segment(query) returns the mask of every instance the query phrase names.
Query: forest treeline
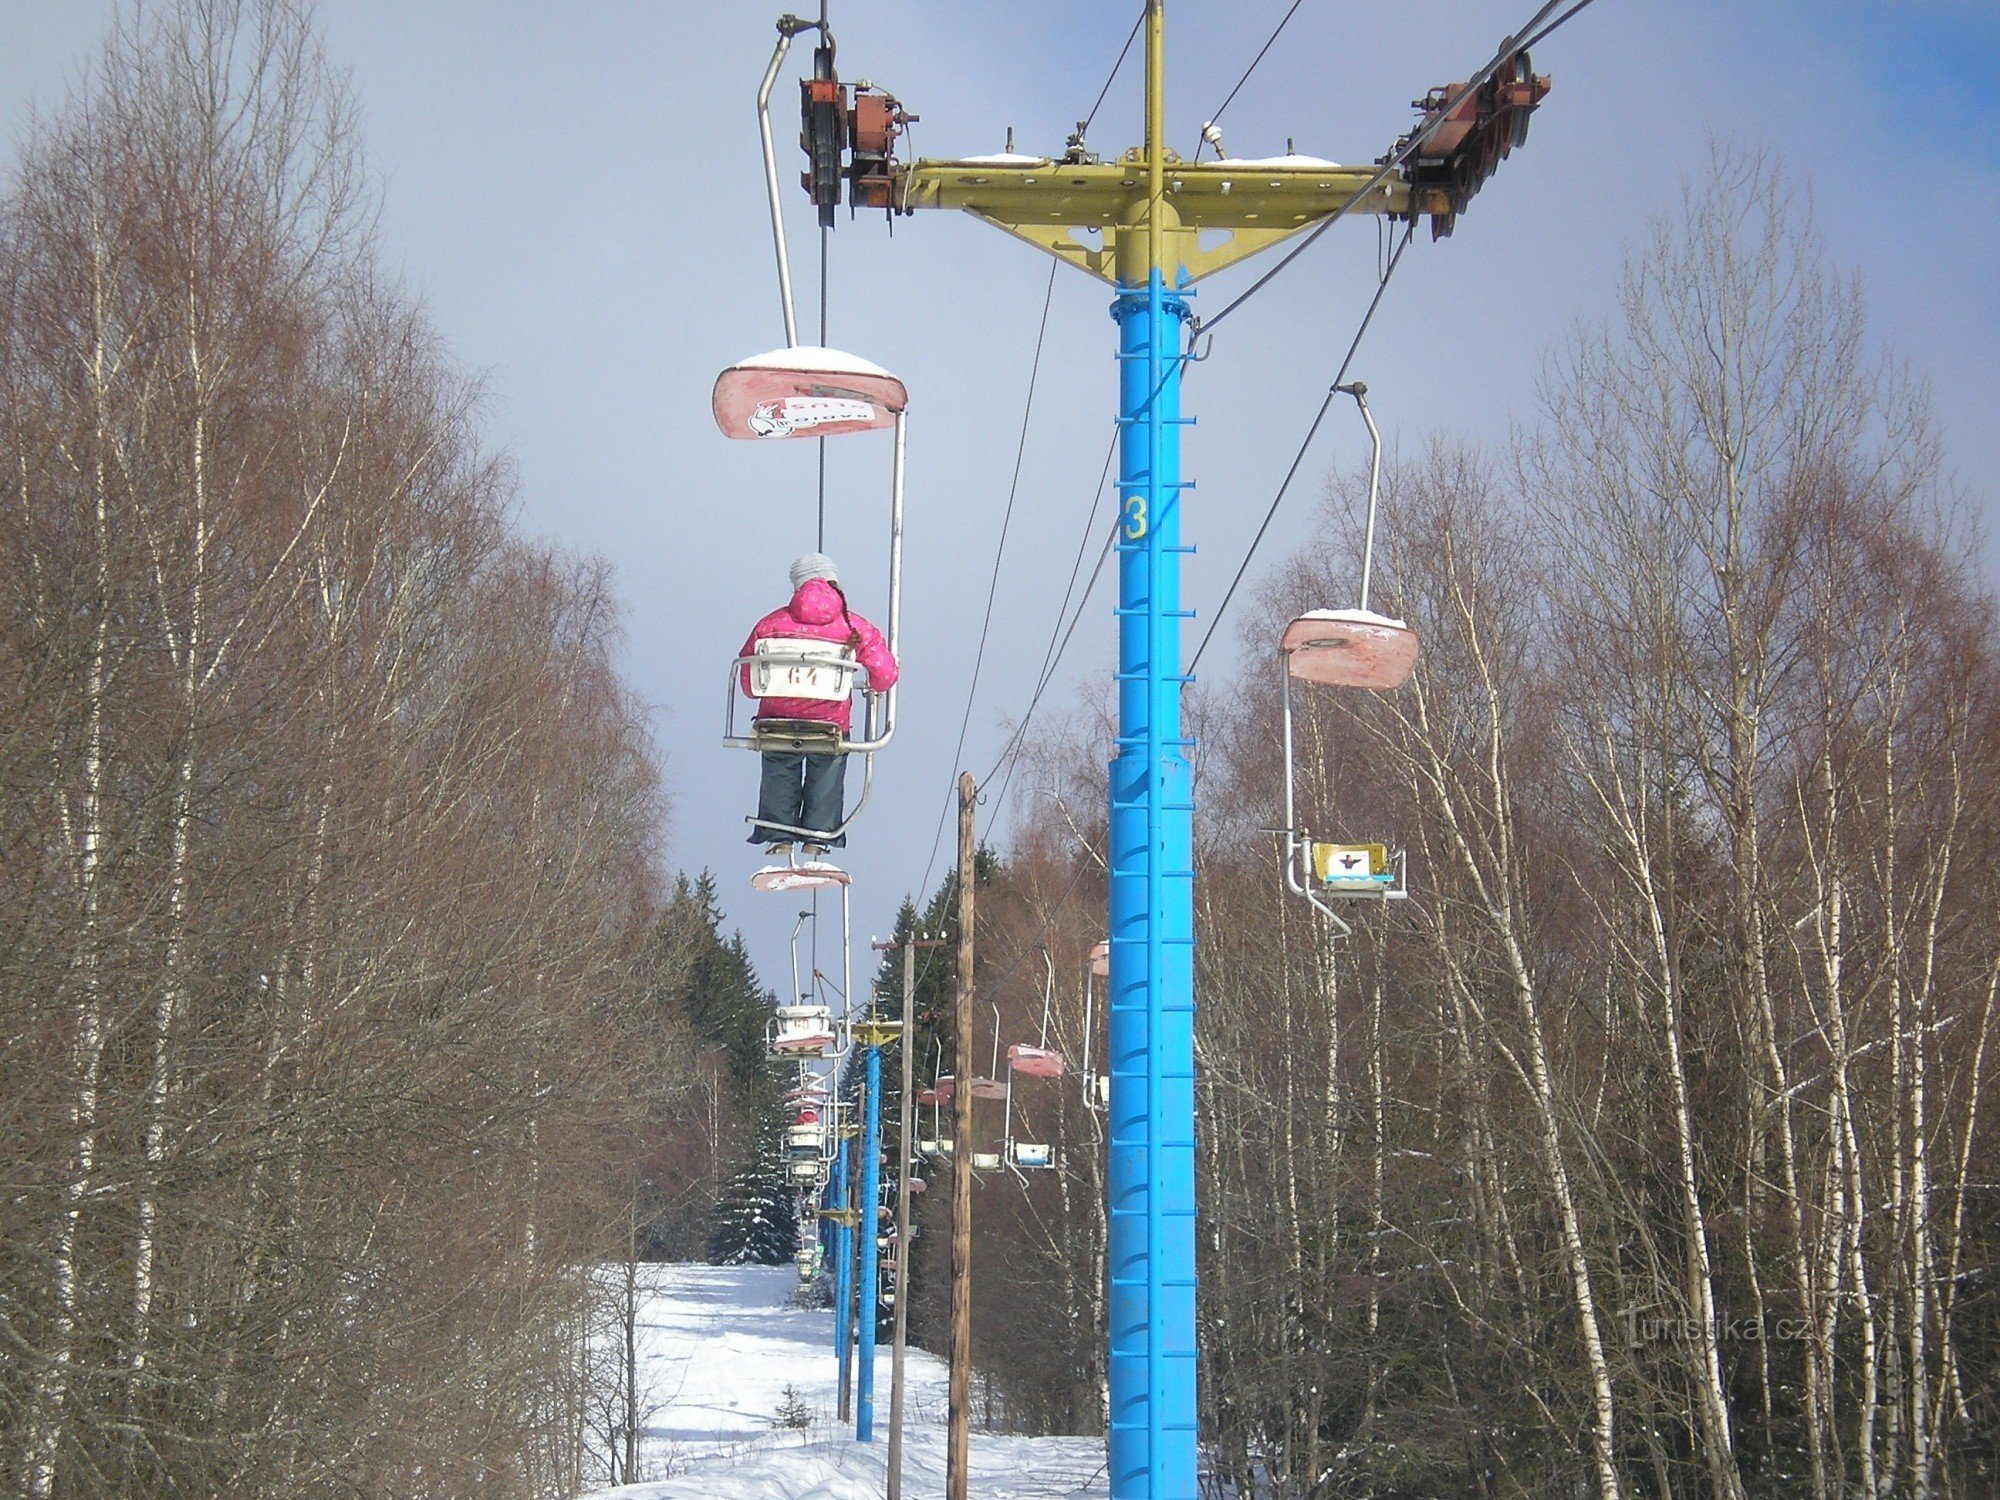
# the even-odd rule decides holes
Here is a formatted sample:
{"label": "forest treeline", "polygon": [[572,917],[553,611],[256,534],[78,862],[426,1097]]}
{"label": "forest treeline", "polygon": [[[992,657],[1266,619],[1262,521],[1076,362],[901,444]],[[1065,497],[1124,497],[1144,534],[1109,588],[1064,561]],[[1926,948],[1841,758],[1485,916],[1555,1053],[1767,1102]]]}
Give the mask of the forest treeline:
{"label": "forest treeline", "polygon": [[[1634,246],[1613,315],[1549,352],[1531,425],[1487,449],[1442,434],[1386,465],[1374,606],[1409,620],[1423,640],[1415,677],[1395,693],[1299,689],[1299,819],[1320,838],[1406,848],[1410,899],[1348,905],[1345,935],[1283,889],[1277,635],[1303,609],[1354,603],[1363,487],[1330,484],[1317,541],[1275,569],[1244,635],[1247,672],[1189,702],[1196,757],[1202,1433],[1230,1495],[1981,1496],[2000,1488],[2000,1210],[1990,1079],[2000,950],[2000,706],[1994,610],[1965,500],[1944,474],[1921,380],[1870,340],[1860,290],[1829,264],[1790,173],[1757,153],[1721,149],[1701,189]],[[1103,1407],[1103,1124],[1079,1086],[1016,1081],[1014,1138],[1055,1142],[1064,1172],[987,1177],[975,1205],[975,1352],[996,1422],[1037,1431],[1090,1430]],[[1106,721],[1088,709],[1040,737],[1032,786],[980,898],[980,1071],[1000,1002],[1004,1042],[1034,1041],[1051,982],[1056,1041],[1082,1056],[1086,953],[1102,935]],[[927,1194],[914,1305],[922,1338],[942,1349],[946,1219]]]}
{"label": "forest treeline", "polygon": [[[769,996],[705,878],[660,874],[663,789],[644,715],[612,668],[619,624],[603,566],[520,536],[508,464],[482,441],[479,389],[380,265],[351,103],[293,0],[189,0],[124,20],[68,102],[33,126],[0,194],[0,1489],[40,1497],[154,1493],[554,1495],[633,1474],[642,1398],[616,1348],[637,1304],[602,1267],[643,1256],[775,1259],[788,1250],[777,1077],[761,1059]],[[1236,1495],[1968,1496],[2000,1490],[2000,1202],[1989,1079],[2000,964],[2000,747],[1993,602],[1916,375],[1884,356],[1773,162],[1724,152],[1697,196],[1635,248],[1613,315],[1550,352],[1530,426],[1489,449],[1440,436],[1388,465],[1375,598],[1422,635],[1418,673],[1394,694],[1299,693],[1300,816],[1319,836],[1405,847],[1411,899],[1354,908],[1343,935],[1281,888],[1276,633],[1294,612],[1353,599],[1356,491],[1332,487],[1319,542],[1277,568],[1246,627],[1250,669],[1189,701],[1196,751],[1203,1439]],[[978,1073],[1014,1042],[1047,1040],[1073,1072],[1016,1089],[1013,1136],[1054,1145],[1061,1171],[985,1177],[975,1207],[976,1350],[989,1420],[1026,1430],[1091,1431],[1103,1417],[1103,1119],[1079,1078],[1104,1047],[1086,956],[1102,934],[1106,722],[1090,709],[1036,735],[1016,816],[979,860]],[[926,1192],[909,1296],[918,1338],[942,1348],[946,1193]],[[920,960],[918,1076],[950,1070],[951,946]],[[954,935],[950,883],[899,916],[897,934]]]}
{"label": "forest treeline", "polygon": [[66,102],[31,125],[0,200],[0,1053],[0,1490],[32,1496],[167,1494],[555,1495],[610,1478],[624,1373],[590,1333],[616,1315],[594,1263],[707,1235],[740,1155],[768,1001],[701,881],[666,889],[658,873],[664,804],[645,716],[612,668],[619,625],[604,566],[520,536],[509,464],[482,442],[480,394],[414,301],[381,273],[352,104],[299,3],[191,0],[125,16]]}

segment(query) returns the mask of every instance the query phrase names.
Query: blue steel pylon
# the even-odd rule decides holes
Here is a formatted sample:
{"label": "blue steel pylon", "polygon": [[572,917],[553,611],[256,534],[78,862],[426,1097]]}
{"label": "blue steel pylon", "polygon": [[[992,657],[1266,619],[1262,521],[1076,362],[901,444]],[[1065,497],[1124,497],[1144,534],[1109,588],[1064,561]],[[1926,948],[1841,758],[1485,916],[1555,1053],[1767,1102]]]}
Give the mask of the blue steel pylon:
{"label": "blue steel pylon", "polygon": [[[1059,162],[1028,157],[921,160],[894,169],[886,200],[895,210],[962,209],[1115,286],[1120,341],[1119,724],[1110,777],[1110,1026],[1109,1467],[1112,1500],[1195,1500],[1197,1420],[1192,794],[1181,716],[1180,559],[1180,425],[1182,342],[1191,284],[1338,213],[1400,214],[1449,210],[1371,167],[1341,167],[1306,156],[1254,163],[1171,161],[1165,143],[1164,0],[1146,0],[1146,145],[1109,162],[1076,149]],[[1204,231],[1226,231],[1220,243],[1202,244]]]}
{"label": "blue steel pylon", "polygon": [[[839,1415],[845,1420],[850,1373],[851,1339],[852,1271],[851,1231],[843,1216],[849,1206],[849,1144],[843,1131],[838,1139],[831,1183],[833,1206],[838,1216],[833,1218],[832,1236],[834,1256],[834,1347],[838,1364],[838,1380],[842,1409]],[[839,1130],[839,1112],[837,1106],[833,1110],[835,1128]]]}
{"label": "blue steel pylon", "polygon": [[878,1270],[877,1204],[880,1190],[881,1130],[881,1048],[874,1044],[860,1048],[863,1062],[864,1124],[861,1143],[860,1184],[858,1195],[860,1267],[858,1303],[859,1357],[855,1412],[857,1442],[873,1443],[874,1379],[877,1334]]}
{"label": "blue steel pylon", "polygon": [[1156,261],[1141,285],[1123,282],[1112,312],[1120,325],[1121,395],[1118,651],[1119,736],[1110,770],[1109,1193],[1109,1470],[1113,1497],[1195,1497],[1197,1408],[1191,791],[1180,712],[1180,496],[1179,450],[1182,323],[1188,315],[1186,294],[1168,289]]}

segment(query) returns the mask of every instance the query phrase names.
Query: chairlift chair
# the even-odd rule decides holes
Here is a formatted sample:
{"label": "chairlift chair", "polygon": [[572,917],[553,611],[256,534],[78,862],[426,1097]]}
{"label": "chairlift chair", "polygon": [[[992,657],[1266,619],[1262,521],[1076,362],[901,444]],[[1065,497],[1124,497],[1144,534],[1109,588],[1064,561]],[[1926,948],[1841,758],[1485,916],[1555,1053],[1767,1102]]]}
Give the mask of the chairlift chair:
{"label": "chairlift chair", "polygon": [[767,1049],[773,1057],[789,1060],[804,1056],[827,1057],[835,1054],[838,1038],[829,1006],[813,1004],[779,1005],[767,1029]]}
{"label": "chairlift chair", "polygon": [[816,1119],[795,1123],[787,1128],[787,1141],[788,1155],[794,1162],[805,1161],[817,1162],[821,1157],[826,1140],[825,1126]]}
{"label": "chairlift chair", "polygon": [[[846,351],[799,344],[780,197],[779,176],[769,117],[769,97],[791,40],[791,30],[781,25],[779,40],[758,92],[758,115],[786,346],[741,360],[721,373],[712,391],[711,406],[718,427],[729,438],[756,442],[836,437],[886,428],[893,429],[887,646],[896,655],[899,639],[907,394],[904,382],[883,367]],[[872,782],[872,753],[886,745],[894,731],[896,689],[865,695],[862,734],[842,735],[835,727],[791,721],[757,721],[743,734],[734,725],[738,669],[751,665],[753,696],[800,696],[842,700],[853,687],[854,666],[791,642],[789,652],[779,649],[732,663],[727,699],[724,744],[746,748],[864,754],[863,785],[854,807],[832,834],[798,828],[779,829],[802,842],[825,842],[846,831],[865,805]],[[801,680],[816,686],[815,692],[792,693]]]}
{"label": "chairlift chair", "polygon": [[1288,624],[1279,641],[1284,787],[1285,878],[1289,889],[1304,896],[1344,934],[1350,927],[1328,897],[1392,899],[1407,898],[1406,855],[1380,842],[1340,843],[1318,840],[1300,826],[1296,810],[1296,756],[1292,685],[1295,679],[1328,687],[1391,691],[1406,682],[1419,656],[1419,638],[1405,622],[1373,612],[1368,606],[1379,491],[1381,440],[1366,399],[1366,385],[1356,382],[1337,389],[1354,397],[1372,438],[1372,452],[1359,604],[1355,609],[1312,609]]}
{"label": "chairlift chair", "polygon": [[1095,980],[1109,978],[1109,941],[1099,941],[1091,948],[1085,966],[1083,982],[1084,987],[1082,1041],[1083,1049],[1079,1071],[1086,1109],[1099,1113],[1108,1107],[1109,1077],[1092,1072],[1090,1050],[1093,1037],[1095,1004]]}
{"label": "chairlift chair", "polygon": [[[828,1083],[819,1080],[807,1081],[807,1060],[839,1057],[846,1049],[847,1025],[821,997],[826,981],[816,966],[800,964],[800,936],[807,924],[817,921],[814,910],[800,911],[790,939],[793,1004],[778,1006],[767,1028],[767,1051],[774,1059],[799,1061],[802,1081],[793,1092],[830,1105],[836,1116],[841,1106]],[[846,889],[843,885],[841,908],[841,949],[844,966],[847,960],[848,906]]]}
{"label": "chairlift chair", "polygon": [[[892,426],[895,436],[892,476],[888,608],[885,639],[892,656],[899,645],[906,390],[903,381],[878,365],[837,350],[815,347],[787,347],[741,361],[718,376],[712,399],[715,418],[725,436],[752,441],[810,436],[816,439]],[[751,653],[731,662],[727,687],[724,744],[743,749],[865,754],[863,801],[873,752],[887,745],[894,732],[896,689],[865,693],[861,734],[842,734],[836,726],[814,720],[754,719],[741,730],[735,721],[739,676],[748,667],[752,698],[781,697],[840,703],[865,682],[865,672],[843,644],[813,640],[776,638],[757,642]],[[804,842],[821,842],[846,829],[860,809],[861,802],[832,833],[800,828],[782,829]]]}
{"label": "chairlift chair", "polygon": [[[916,1095],[916,1103],[920,1106],[927,1106],[931,1109],[930,1135],[918,1138],[917,1146],[919,1155],[933,1159],[942,1159],[951,1156],[952,1140],[943,1132],[942,1107],[950,1102],[955,1092],[956,1082],[954,1075],[937,1075],[930,1086],[921,1088]],[[941,1060],[942,1050],[941,1043],[937,1051]]]}

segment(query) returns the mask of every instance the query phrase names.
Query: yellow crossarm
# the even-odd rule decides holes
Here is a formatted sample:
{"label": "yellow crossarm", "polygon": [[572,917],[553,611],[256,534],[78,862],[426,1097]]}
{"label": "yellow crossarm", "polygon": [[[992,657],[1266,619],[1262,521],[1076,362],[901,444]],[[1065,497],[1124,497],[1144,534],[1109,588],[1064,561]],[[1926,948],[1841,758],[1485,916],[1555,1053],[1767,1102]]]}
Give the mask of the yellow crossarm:
{"label": "yellow crossarm", "polygon": [[[1110,283],[1119,281],[1122,261],[1128,282],[1145,280],[1148,176],[1143,154],[1135,148],[1116,163],[1072,165],[1051,161],[920,160],[896,171],[891,200],[897,209],[944,208],[964,210]],[[1355,196],[1375,173],[1376,168],[1216,161],[1188,164],[1170,154],[1165,170],[1163,227],[1171,242],[1166,260],[1178,266],[1180,285],[1204,278],[1311,226],[1352,203],[1352,212],[1402,215],[1412,211],[1412,190],[1398,178],[1387,179],[1356,203]],[[1435,191],[1421,194],[1417,212],[1436,212]]]}

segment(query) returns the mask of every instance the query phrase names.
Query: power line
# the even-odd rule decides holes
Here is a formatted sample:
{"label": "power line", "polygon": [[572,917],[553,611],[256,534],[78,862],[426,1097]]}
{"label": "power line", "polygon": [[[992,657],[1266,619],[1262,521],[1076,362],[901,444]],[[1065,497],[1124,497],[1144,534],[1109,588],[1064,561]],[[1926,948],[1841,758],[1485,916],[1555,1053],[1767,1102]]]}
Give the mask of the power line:
{"label": "power line", "polygon": [[1208,129],[1219,123],[1222,116],[1303,3],[1303,0],[1293,0],[1293,3],[1222,103],[1213,113],[1203,129],[1203,136],[1197,141],[1192,161],[1199,161],[1201,148],[1208,140]]}
{"label": "power line", "polygon": [[[981,781],[982,787],[992,779],[1022,736],[1042,693],[1058,665],[1069,638],[1064,629],[1091,536],[1096,528],[1096,518],[1118,439],[1114,431],[1097,484],[1086,511],[1085,522],[1063,599],[1058,607],[1037,679],[1037,686],[1022,719]],[[1077,601],[1076,617],[1080,618],[1101,571],[1103,557],[1102,553],[1092,574],[1082,599]],[[1070,619],[1070,633],[1074,632],[1075,620]]]}
{"label": "power line", "polygon": [[1079,131],[1079,135],[1085,135],[1108,94],[1111,87],[1143,25],[1146,12],[1143,6],[1097,98]]}
{"label": "power line", "polygon": [[[973,669],[966,693],[965,705],[951,763],[955,769],[962,754],[989,635],[998,581],[1017,495],[1034,399],[1059,261],[1052,260],[1030,373],[1015,461],[989,580],[989,587]],[[949,801],[941,811],[923,883],[926,888],[935,863],[950,806]]]}
{"label": "power line", "polygon": [[[981,779],[982,788],[1005,763],[1009,771],[1001,787],[1001,797],[1010,783],[1013,769],[1018,762],[1017,750],[1023,739],[1036,707],[1050,684],[1080,620],[1116,538],[1118,528],[1115,522],[1108,533],[1083,595],[1064,630],[1062,623],[1071,595],[1067,590],[1051,637],[1052,653],[1046,650],[1043,666],[1027,709],[985,778]],[[1089,518],[1093,517],[1108,475],[1111,459],[1117,449],[1118,435],[1116,430],[1106,456],[1071,576],[1071,591],[1089,540]],[[1140,410],[1148,409],[1170,379],[1184,370],[1192,357],[1190,353],[1182,353],[1150,394]],[[1061,632],[1060,644],[1056,645],[1055,632]]]}
{"label": "power line", "polygon": [[[953,769],[952,784],[948,786],[919,890],[927,890],[934,871],[943,833],[955,796],[956,770],[963,747],[970,716],[979,668],[976,660],[973,684],[968,690],[965,711],[951,763]],[[1090,110],[1081,124],[1078,135],[1085,135],[1106,98],[1144,24],[1147,9],[1142,6]],[[1038,335],[1035,359],[1037,371],[1053,289],[1055,268],[1052,263],[1049,287],[1043,312],[1042,328]],[[1025,445],[1028,412],[1024,411],[1021,443]],[[1000,559],[996,551],[993,579],[996,586]],[[982,659],[987,627],[983,624],[980,649]],[[1014,492],[1010,489],[1007,514],[1011,516]],[[993,594],[990,587],[987,611],[989,625]],[[1031,373],[1028,403],[1032,403],[1034,377]],[[1018,449],[1014,481],[1018,483],[1020,461]],[[1007,523],[1003,520],[1001,543],[1003,549]]]}
{"label": "power line", "polygon": [[[1020,759],[1019,752],[1025,743],[1025,734],[1043,694],[1052,681],[1091,597],[1116,538],[1117,526],[1109,529],[1088,582],[1051,661],[1047,661],[1027,709],[1007,744],[988,773],[988,780],[1005,764],[1006,774],[994,799],[996,805],[1002,803]],[[1061,627],[1061,615],[1056,623]]]}
{"label": "power line", "polygon": [[1191,676],[1214,635],[1310,446],[1341,384],[1398,265],[1413,236],[1416,225],[1413,217],[1381,274],[1376,291],[1358,327],[1340,367],[1232,581],[1216,610],[1208,628],[1186,670]]}

